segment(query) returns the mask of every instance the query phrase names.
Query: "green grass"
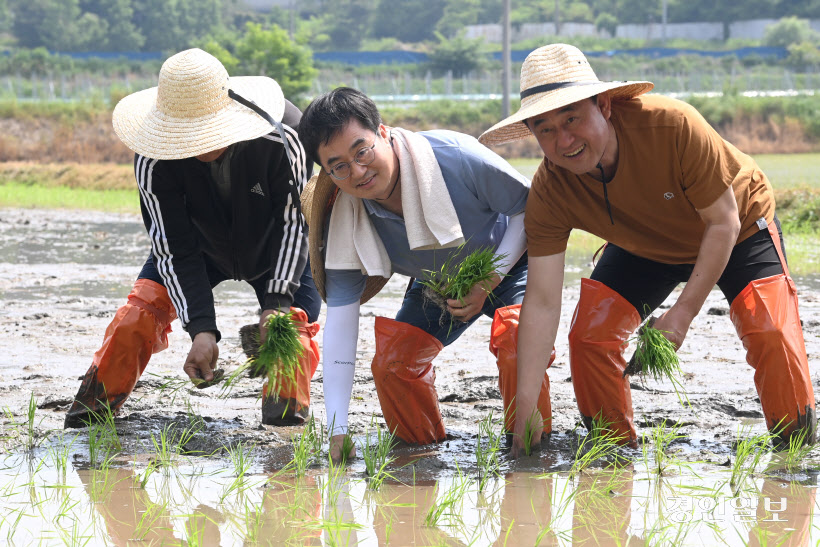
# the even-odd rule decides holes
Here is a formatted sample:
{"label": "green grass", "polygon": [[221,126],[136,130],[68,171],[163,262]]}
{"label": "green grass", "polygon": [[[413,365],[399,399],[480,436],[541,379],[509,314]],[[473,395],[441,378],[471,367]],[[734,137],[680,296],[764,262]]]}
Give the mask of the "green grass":
{"label": "green grass", "polygon": [[50,187],[34,184],[24,184],[16,182],[8,182],[0,185],[0,207],[29,208],[95,210],[113,212],[139,213],[139,202],[137,189],[129,190],[93,190],[77,188],[57,187]]}

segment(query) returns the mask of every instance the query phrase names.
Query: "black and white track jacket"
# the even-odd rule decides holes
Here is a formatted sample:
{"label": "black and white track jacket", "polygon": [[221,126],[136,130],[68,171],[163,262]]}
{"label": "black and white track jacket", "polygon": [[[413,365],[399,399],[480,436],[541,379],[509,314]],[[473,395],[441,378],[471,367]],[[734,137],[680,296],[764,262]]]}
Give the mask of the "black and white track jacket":
{"label": "black and white track jacket", "polygon": [[220,338],[215,319],[214,300],[203,258],[207,256],[224,274],[236,280],[254,280],[262,276],[268,276],[264,309],[290,307],[308,256],[307,233],[298,197],[311,174],[313,162],[308,162],[296,130],[301,113],[289,103],[283,123],[293,165],[289,164],[280,135],[275,131],[249,142],[234,153],[230,166],[232,216],[228,216],[211,177],[209,165],[194,158],[179,160],[157,160],[135,155],[135,173],[139,188],[142,216],[151,241],[155,264],[163,280],[183,327],[193,339],[198,332],[213,331]]}

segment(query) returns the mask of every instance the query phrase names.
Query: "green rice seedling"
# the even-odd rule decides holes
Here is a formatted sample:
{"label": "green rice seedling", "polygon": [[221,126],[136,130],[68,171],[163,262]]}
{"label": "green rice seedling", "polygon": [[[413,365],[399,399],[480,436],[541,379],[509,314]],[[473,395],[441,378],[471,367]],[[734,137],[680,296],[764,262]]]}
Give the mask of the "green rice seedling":
{"label": "green rice seedling", "polygon": [[32,450],[36,446],[37,437],[35,421],[35,416],[37,407],[37,403],[32,390],[29,402],[27,406],[26,420],[27,430],[27,446],[28,450]]}
{"label": "green rice seedling", "polygon": [[[478,435],[477,434],[475,453],[478,472],[478,486],[479,492],[483,492],[488,483],[492,478],[500,476],[500,461],[499,456],[502,434],[499,432],[500,422],[494,419],[491,411],[490,414],[479,422]],[[485,437],[487,442],[482,442]]]}
{"label": "green rice seedling", "polygon": [[535,433],[534,421],[537,415],[533,414],[525,420],[525,427],[523,447],[524,452],[526,456],[530,456],[533,451],[533,441]]}
{"label": "green rice seedling", "polygon": [[149,372],[144,375],[147,377],[154,377],[159,384],[158,389],[162,399],[168,401],[170,405],[174,404],[178,397],[187,397],[188,390],[190,389],[192,381],[187,378],[164,376]]}
{"label": "green rice seedling", "polygon": [[634,339],[636,346],[634,354],[624,372],[624,377],[637,374],[650,377],[656,381],[669,380],[672,385],[681,404],[690,405],[686,392],[681,379],[683,373],[681,369],[675,345],[664,336],[664,332],[654,328],[655,317],[650,317],[639,329],[637,335]]}
{"label": "green rice seedling", "polygon": [[301,434],[292,436],[291,442],[294,452],[294,458],[289,465],[293,468],[297,476],[303,476],[307,468],[320,459],[322,451],[322,436],[312,414],[306,423],[304,428]]}
{"label": "green rice seedling", "polygon": [[[765,471],[768,473],[773,471],[782,469],[789,473],[793,473],[808,467],[817,469],[817,464],[811,464],[808,461],[809,455],[813,452],[816,446],[807,444],[806,440],[809,435],[810,431],[804,427],[793,432],[790,436],[787,444],[780,443],[781,450],[775,453],[772,459],[768,464]],[[772,437],[780,437],[778,433],[779,428],[775,428],[775,432]]]}
{"label": "green rice seedling", "polygon": [[88,528],[81,530],[79,521],[77,519],[73,519],[73,526],[69,529],[62,527],[57,528],[59,539],[63,545],[74,547],[83,547],[91,542],[94,538],[94,533],[88,533]]}
{"label": "green rice seedling", "polygon": [[731,477],[729,482],[733,495],[737,496],[743,484],[755,471],[762,461],[770,451],[770,444],[773,434],[768,432],[757,435],[751,435],[751,426],[743,426],[739,429],[735,444],[735,460],[732,466]]}
{"label": "green rice seedling", "polygon": [[221,395],[225,396],[233,389],[241,376],[248,372],[251,377],[266,377],[268,382],[268,393],[276,397],[283,386],[295,385],[297,374],[300,368],[300,359],[304,354],[304,348],[301,342],[299,332],[293,319],[293,312],[281,314],[272,314],[268,316],[266,324],[267,333],[264,342],[258,345],[258,355],[251,357],[242,365],[228,375],[223,385]]}
{"label": "green rice seedling", "polygon": [[[669,427],[667,427],[667,423],[664,419],[661,423],[652,428],[650,435],[651,442],[654,448],[654,469],[657,474],[661,475],[671,463],[672,459],[668,452],[668,447],[676,440],[685,437],[679,433],[681,423],[677,422]],[[649,443],[644,433],[644,448]]]}
{"label": "green rice seedling", "polygon": [[157,470],[160,466],[155,460],[151,460],[141,475],[137,475],[139,482],[140,488],[145,489],[150,478]]}
{"label": "green rice seedling", "polygon": [[[461,259],[466,243],[458,247],[442,265],[438,270],[424,270],[426,279],[418,281],[425,287],[424,296],[444,311],[448,309],[446,301],[450,299],[459,300],[463,305],[464,299],[475,285],[479,285],[490,294],[491,284],[498,269],[505,261],[507,255],[496,255],[491,248],[479,248]],[[439,321],[443,324],[448,314],[444,313]],[[451,326],[455,319],[450,316]]]}
{"label": "green rice seedling", "polygon": [[[394,433],[387,431],[383,431],[380,427],[376,426],[376,443],[371,445],[371,439],[370,430],[366,431],[364,444],[361,445],[362,455],[365,462],[368,488],[372,490],[378,490],[386,479],[392,477],[387,470],[388,466],[395,461],[396,457],[389,455],[398,442]],[[375,419],[371,418],[371,427]]]}
{"label": "green rice seedling", "polygon": [[156,528],[157,522],[167,513],[167,502],[159,503],[154,503],[149,499],[146,507],[136,524],[131,541],[144,541],[147,534]]}
{"label": "green rice seedling", "polygon": [[616,462],[621,458],[618,454],[619,442],[623,439],[623,435],[616,432],[610,428],[611,424],[602,414],[598,414],[592,421],[591,427],[586,436],[580,440],[569,475],[571,479],[598,460],[614,458]]}
{"label": "green rice seedling", "polygon": [[103,462],[99,469],[90,470],[89,482],[90,486],[89,493],[92,503],[103,503],[118,482],[115,478],[115,473],[111,472],[110,466],[113,456],[111,456],[104,462]]}
{"label": "green rice seedling", "polygon": [[66,478],[68,465],[68,458],[77,435],[73,436],[70,441],[66,444],[62,432],[58,437],[56,441],[49,446],[48,453],[53,466],[61,480],[64,482]]}
{"label": "green rice seedling", "polygon": [[256,447],[255,443],[249,442],[238,442],[231,446],[224,446],[227,452],[234,469],[234,474],[238,477],[242,477],[246,475],[253,463],[254,458],[253,453]]}
{"label": "green rice seedling", "polygon": [[262,528],[265,522],[265,515],[263,510],[260,506],[254,505],[246,500],[244,506],[244,512],[243,516],[245,536],[245,545],[249,544],[258,544],[262,539],[261,534]]}
{"label": "green rice seedling", "polygon": [[463,525],[462,512],[462,502],[469,489],[470,483],[469,479],[463,475],[459,467],[457,465],[457,474],[453,480],[453,484],[440,496],[432,503],[424,519],[424,525],[428,527],[442,526],[443,519],[447,519],[447,526],[456,526]]}

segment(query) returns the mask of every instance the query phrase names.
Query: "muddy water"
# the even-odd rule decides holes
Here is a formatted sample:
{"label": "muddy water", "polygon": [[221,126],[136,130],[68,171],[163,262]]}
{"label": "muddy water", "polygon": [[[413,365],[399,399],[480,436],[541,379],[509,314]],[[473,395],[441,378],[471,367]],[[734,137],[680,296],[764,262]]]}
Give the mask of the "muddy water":
{"label": "muddy water", "polygon": [[[69,452],[66,476],[57,476],[47,446],[68,445],[75,432],[60,438],[64,414],[115,310],[122,304],[147,253],[148,242],[137,216],[57,211],[0,210],[0,327],[5,336],[0,359],[0,408],[0,515],[0,544],[123,545],[141,537],[148,544],[244,544],[343,545],[533,545],[539,537],[542,544],[779,544],[805,545],[820,538],[820,529],[813,527],[815,474],[763,474],[761,465],[736,497],[728,486],[728,463],[735,461],[732,444],[740,425],[762,433],[762,417],[750,370],[728,317],[728,306],[717,291],[711,294],[680,352],[691,407],[682,407],[669,383],[633,383],[635,418],[641,434],[665,420],[682,424],[674,452],[685,465],[673,465],[661,479],[647,470],[641,450],[623,450],[623,456],[635,462],[614,475],[596,471],[569,478],[579,431],[567,357],[566,334],[577,299],[579,277],[589,272],[589,253],[570,251],[556,361],[549,371],[555,432],[538,455],[514,462],[502,456],[502,477],[483,494],[477,493],[474,449],[479,419],[502,413],[494,360],[487,349],[489,320],[483,319],[437,357],[437,390],[449,441],[431,447],[399,447],[390,470],[395,479],[376,492],[368,491],[362,459],[354,460],[342,478],[331,478],[326,465],[315,465],[301,479],[280,472],[294,456],[289,440],[302,429],[260,425],[259,383],[247,378],[225,399],[215,390],[190,390],[180,371],[191,342],[176,322],[169,349],[155,356],[115,422],[123,447],[109,472],[89,470],[88,431],[81,429]],[[397,278],[362,309],[358,361],[349,421],[358,443],[380,414],[368,364],[373,354],[372,326],[375,315],[394,315],[407,280]],[[217,320],[221,330],[220,365],[230,370],[244,360],[239,346],[238,327],[256,320],[256,301],[249,287],[231,281],[216,288]],[[192,415],[200,417],[202,426],[173,467],[150,475],[143,489],[134,487],[157,452],[152,442],[168,425],[189,423]],[[804,329],[813,381],[820,379],[820,295],[814,280],[797,278]],[[470,481],[456,510],[433,526],[423,524],[430,507],[460,482],[459,471]],[[223,445],[254,443],[253,462],[240,486],[230,489],[236,477]],[[29,454],[25,410],[32,396],[37,407],[33,427],[38,448]],[[312,408],[318,421],[324,421],[320,367],[312,385]]]}
{"label": "muddy water", "polygon": [[776,476],[749,479],[736,491],[729,487],[729,469],[706,464],[674,465],[659,476],[640,463],[609,469],[590,469],[571,477],[564,473],[507,472],[480,490],[475,476],[462,474],[386,482],[374,491],[355,465],[345,470],[309,470],[305,476],[265,473],[257,461],[241,479],[223,458],[178,457],[174,463],[144,479],[148,458],[137,458],[125,467],[91,470],[69,465],[65,475],[55,469],[53,460],[41,452],[4,458],[0,477],[4,519],[0,531],[7,544],[20,545],[395,545],[810,545],[820,536],[816,527],[816,475],[796,474],[791,482]]}

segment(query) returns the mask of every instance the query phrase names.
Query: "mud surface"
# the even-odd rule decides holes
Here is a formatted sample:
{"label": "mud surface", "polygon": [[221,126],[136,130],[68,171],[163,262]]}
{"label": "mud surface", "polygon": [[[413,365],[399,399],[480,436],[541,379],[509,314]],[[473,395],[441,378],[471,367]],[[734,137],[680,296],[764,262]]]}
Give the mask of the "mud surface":
{"label": "mud surface", "polygon": [[[0,209],[0,327],[5,336],[0,363],[0,401],[11,413],[0,420],[4,429],[21,420],[33,391],[37,403],[37,434],[61,429],[65,413],[116,309],[122,304],[150,249],[139,217],[85,212]],[[664,420],[683,423],[684,439],[676,443],[681,457],[722,464],[726,460],[739,425],[750,423],[763,430],[762,414],[753,382],[753,371],[745,362],[745,354],[728,316],[728,305],[715,290],[694,322],[680,355],[691,408],[682,406],[670,384],[634,382],[632,395],[639,432]],[[171,421],[184,420],[189,410],[203,417],[207,427],[185,447],[193,453],[215,453],[224,445],[250,439],[262,448],[265,470],[276,470],[292,458],[289,438],[301,428],[261,426],[260,380],[246,379],[226,398],[218,398],[218,389],[197,390],[185,383],[181,368],[190,346],[189,336],[174,322],[170,348],[155,356],[116,421],[126,452],[147,450],[148,439]],[[488,350],[490,319],[482,318],[436,359],[436,385],[449,440],[437,446],[399,448],[400,461],[415,463],[397,472],[429,476],[453,474],[457,461],[462,468],[470,466],[478,421],[492,411],[498,417],[502,409],[494,360]],[[570,255],[555,362],[550,370],[555,432],[537,456],[503,464],[514,470],[561,470],[570,459],[579,417],[570,380],[566,334],[578,296],[578,279],[589,272],[588,258]],[[373,323],[377,315],[394,316],[407,280],[394,276],[386,290],[363,307],[350,424],[359,437],[380,413],[369,367],[374,350]],[[223,337],[220,347],[220,366],[229,372],[243,362],[238,329],[255,321],[258,308],[250,286],[228,281],[216,288],[217,321]],[[820,292],[805,288],[817,281],[797,279],[804,331],[815,390],[820,379]],[[312,408],[317,420],[324,421],[321,365],[312,383]],[[7,438],[0,450],[13,449],[14,437]],[[185,386],[173,392],[167,385],[172,381]],[[358,459],[353,468],[364,465]]]}

